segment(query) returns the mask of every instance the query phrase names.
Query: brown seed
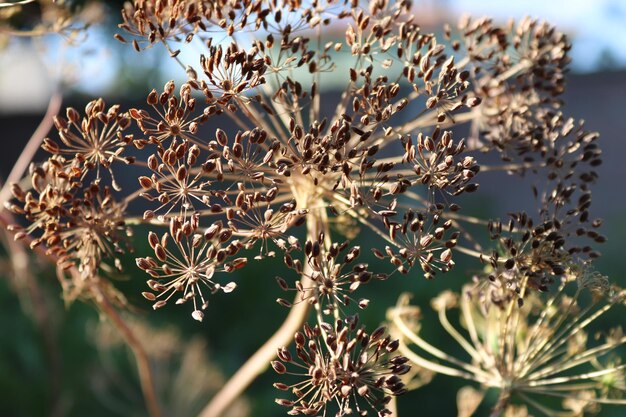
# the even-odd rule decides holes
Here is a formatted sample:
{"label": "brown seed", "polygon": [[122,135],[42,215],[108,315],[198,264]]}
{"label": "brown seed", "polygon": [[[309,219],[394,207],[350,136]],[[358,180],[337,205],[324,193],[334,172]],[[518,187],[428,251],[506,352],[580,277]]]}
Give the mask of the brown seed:
{"label": "brown seed", "polygon": [[153,293],[149,292],[142,292],[142,296],[148,300],[153,301],[157,298],[156,297]]}

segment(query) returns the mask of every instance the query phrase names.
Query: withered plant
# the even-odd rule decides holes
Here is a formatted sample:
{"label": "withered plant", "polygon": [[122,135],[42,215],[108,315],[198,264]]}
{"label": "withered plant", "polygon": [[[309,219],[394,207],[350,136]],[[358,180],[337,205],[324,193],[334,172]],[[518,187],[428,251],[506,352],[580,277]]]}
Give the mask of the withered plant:
{"label": "withered plant", "polygon": [[[81,111],[71,108],[54,118],[55,133],[41,143],[49,159],[31,164],[27,178],[10,185],[13,198],[6,206],[15,217],[10,226],[16,238],[56,260],[66,299],[91,299],[117,323],[137,356],[148,408],[153,417],[162,416],[141,342],[115,311],[127,303],[112,281],[131,245],[130,233],[136,225],[147,225],[150,253],[136,253],[137,277],[143,274],[148,283],[143,295],[160,315],[180,304],[197,321],[220,319],[209,303],[215,293],[232,293],[240,283],[236,271],[269,257],[282,258],[286,267],[276,286],[290,295],[277,300],[290,311],[281,327],[208,403],[201,417],[218,417],[270,363],[277,375],[278,402],[288,415],[396,415],[395,397],[427,381],[428,371],[475,381],[482,391],[462,392],[459,415],[472,415],[487,388],[500,392],[491,416],[524,416],[530,411],[548,416],[575,416],[598,410],[601,403],[623,405],[624,373],[618,351],[626,339],[617,328],[598,341],[587,340],[586,328],[612,306],[624,304],[624,292],[591,270],[602,223],[590,215],[591,191],[601,157],[597,134],[561,112],[570,45],[566,36],[547,23],[529,19],[501,26],[487,18],[463,18],[455,29],[445,25],[440,36],[422,31],[410,1],[256,0],[140,0],[125,4],[116,38],[138,51],[164,46],[187,80],[148,91],[145,107],[125,109],[97,97]],[[419,336],[420,313],[404,296],[388,315],[389,326],[368,331],[357,314],[371,303],[358,290],[374,280],[398,281],[412,290],[414,281],[438,279],[446,273],[448,282],[466,283],[460,296],[448,292],[432,301],[443,327],[470,358],[456,358]],[[538,180],[528,195],[537,210],[507,214],[507,220],[485,219],[468,207],[481,207],[480,178],[504,188],[508,177],[526,175]],[[445,313],[457,307],[463,317],[452,325]],[[137,200],[144,200],[143,214],[128,209]],[[142,170],[132,185],[120,178]],[[343,85],[339,95],[331,94],[326,84]],[[562,411],[555,408],[550,396],[564,401]],[[454,268],[462,257],[466,272]]]}

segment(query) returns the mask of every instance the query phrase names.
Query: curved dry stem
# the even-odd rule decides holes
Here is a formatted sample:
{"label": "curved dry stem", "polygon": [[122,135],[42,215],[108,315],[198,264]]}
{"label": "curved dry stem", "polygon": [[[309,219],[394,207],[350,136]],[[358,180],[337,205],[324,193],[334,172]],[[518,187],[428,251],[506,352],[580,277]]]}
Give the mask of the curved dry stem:
{"label": "curved dry stem", "polygon": [[400,344],[399,351],[412,362],[421,367],[437,373],[479,382],[488,385],[493,376],[472,365],[459,360],[451,356],[429,344],[412,331],[402,318],[401,312],[402,308],[401,303],[403,299],[401,298],[394,310],[392,317],[392,321],[404,337],[421,349],[429,353],[433,356],[441,360],[457,366],[457,368],[431,361],[412,351],[406,343],[401,339]]}
{"label": "curved dry stem", "polygon": [[[148,356],[142,344],[125,322],[107,298],[105,294],[97,285],[92,285],[91,290],[96,304],[105,315],[112,321],[116,328],[122,335],[125,342],[131,349],[137,362],[138,372],[142,391],[150,417],[164,417],[158,403]],[[42,257],[56,262],[56,257],[45,250],[43,246],[36,246],[35,253]],[[8,213],[0,211],[0,227],[5,227],[13,223],[12,216]],[[29,244],[31,237],[29,236],[19,241],[24,245]],[[77,268],[72,268],[69,273],[78,273]]]}
{"label": "curved dry stem", "polygon": [[62,398],[61,388],[63,379],[62,364],[62,358],[56,333],[57,327],[52,313],[50,304],[36,281],[26,248],[12,239],[12,234],[1,226],[2,232],[0,239],[0,243],[4,245],[8,252],[14,278],[14,290],[20,300],[23,311],[30,316],[42,337],[42,341],[44,345],[48,368],[48,380],[50,385],[49,402],[49,415],[53,417],[63,415]]}
{"label": "curved dry stem", "polygon": [[153,380],[149,358],[142,344],[110,302],[103,291],[95,284],[92,288],[95,301],[100,310],[108,317],[122,336],[127,345],[130,347],[136,359],[140,383],[148,411],[151,417],[164,417],[159,406]]}
{"label": "curved dry stem", "polygon": [[[294,334],[303,324],[308,314],[310,306],[309,302],[303,301],[293,305],[286,319],[276,332],[263,344],[229,380],[200,413],[199,417],[217,417],[222,416],[224,412],[260,374],[265,371],[276,354],[276,349],[291,342]],[[302,282],[304,286],[309,283]]]}
{"label": "curved dry stem", "polygon": [[[296,295],[295,299],[290,311],[285,320],[274,334],[245,362],[205,407],[198,417],[221,417],[226,409],[234,402],[255,379],[268,368],[270,362],[276,355],[277,349],[291,343],[294,333],[302,327],[307,318],[310,308],[310,304],[307,300],[308,296]],[[307,223],[307,239],[313,240],[317,238],[321,224],[316,215]],[[308,262],[304,262],[304,269],[300,281],[304,289],[312,286],[312,282],[309,277],[311,272]]]}
{"label": "curved dry stem", "polygon": [[31,3],[32,3],[36,0],[21,0],[23,1],[11,2],[4,2],[0,3],[0,8],[7,8],[24,5]]}
{"label": "curved dry stem", "polygon": [[45,137],[52,127],[54,122],[53,118],[60,110],[62,102],[62,94],[59,92],[55,92],[50,99],[46,112],[43,118],[35,131],[30,138],[8,176],[0,191],[0,203],[7,201],[10,196],[11,184],[20,180],[26,171],[34,156],[39,149]]}

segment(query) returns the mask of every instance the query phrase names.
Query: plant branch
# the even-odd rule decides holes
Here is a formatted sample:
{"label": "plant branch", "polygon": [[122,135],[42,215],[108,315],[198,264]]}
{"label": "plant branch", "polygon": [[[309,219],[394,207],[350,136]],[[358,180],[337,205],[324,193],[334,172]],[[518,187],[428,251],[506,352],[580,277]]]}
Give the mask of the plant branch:
{"label": "plant branch", "polygon": [[302,326],[309,312],[310,305],[306,300],[293,305],[286,319],[280,327],[246,362],[229,380],[202,411],[199,415],[201,417],[220,417],[233,401],[237,399],[248,386],[252,383],[254,379],[268,368],[270,361],[276,356],[276,349],[289,343],[293,337],[294,333]]}
{"label": "plant branch", "polygon": [[[136,359],[141,387],[150,417],[164,417],[158,404],[148,357],[141,343],[116,310],[112,305],[104,293],[96,283],[91,288],[96,304],[105,315],[110,319],[121,334],[133,353]],[[0,211],[0,227],[5,227],[13,223],[12,216],[8,213]],[[34,251],[43,257],[56,262],[56,257],[52,254],[48,252],[41,246],[37,246]],[[28,244],[31,240],[30,235],[18,242],[24,244]],[[74,274],[79,273],[74,266],[69,272]]]}
{"label": "plant branch", "polygon": [[32,273],[32,266],[29,262],[29,257],[27,251],[20,243],[13,240],[13,235],[0,225],[2,232],[0,241],[6,247],[12,268],[15,292],[20,300],[23,311],[30,316],[42,337],[48,364],[50,388],[49,401],[49,416],[63,416],[63,410],[61,398],[61,390],[63,377],[62,366],[62,357],[55,331],[58,330],[50,304],[46,299],[40,287]]}
{"label": "plant branch", "polygon": [[[297,295],[289,313],[285,320],[279,328],[236,372],[200,413],[198,417],[221,417],[226,409],[231,405],[256,378],[267,369],[271,361],[276,355],[277,348],[290,344],[294,333],[301,328],[307,317],[311,306],[306,295]],[[320,229],[320,223],[315,215],[312,220],[307,222],[307,239],[316,240]],[[311,281],[309,277],[310,269],[308,262],[304,262],[304,270],[300,281],[303,288],[311,287]]]}
{"label": "plant branch", "polygon": [[500,417],[505,410],[509,402],[510,398],[510,392],[506,390],[502,390],[499,394],[498,400],[491,413],[489,417]]}
{"label": "plant branch", "polygon": [[137,364],[140,382],[147,408],[151,417],[164,417],[159,406],[153,380],[149,358],[142,344],[108,299],[106,295],[97,284],[92,287],[95,297],[95,302],[100,309],[112,322],[134,354]]}
{"label": "plant branch", "polygon": [[59,112],[62,102],[62,94],[56,91],[50,99],[46,112],[43,118],[35,131],[30,138],[21,154],[11,170],[7,178],[0,191],[0,203],[7,201],[10,196],[11,184],[20,180],[26,171],[34,156],[38,150],[43,140],[52,127],[54,122],[53,118]]}
{"label": "plant branch", "polygon": [[13,2],[14,3],[8,2],[4,2],[0,3],[0,8],[7,8],[24,5],[31,3],[32,3],[36,0],[21,0],[23,1]]}

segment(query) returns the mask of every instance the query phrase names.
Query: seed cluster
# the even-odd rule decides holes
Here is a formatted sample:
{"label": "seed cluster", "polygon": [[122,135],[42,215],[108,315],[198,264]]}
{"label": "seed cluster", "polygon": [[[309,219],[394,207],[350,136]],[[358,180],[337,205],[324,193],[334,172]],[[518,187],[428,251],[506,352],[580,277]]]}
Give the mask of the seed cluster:
{"label": "seed cluster", "polygon": [[[349,242],[345,240],[342,244],[334,243],[326,250],[324,243],[324,235],[322,234],[317,241],[306,241],[304,249],[308,268],[305,273],[302,263],[288,254],[285,255],[285,262],[288,267],[298,273],[300,276],[304,274],[312,283],[308,286],[304,286],[300,281],[296,282],[295,288],[290,288],[285,279],[278,276],[277,280],[282,290],[296,290],[299,295],[297,302],[309,302],[313,304],[326,315],[339,314],[336,310],[355,302],[362,310],[368,306],[369,300],[364,298],[354,299],[351,294],[355,292],[360,286],[368,283],[372,278],[387,279],[387,274],[375,274],[369,271],[368,264],[356,262],[360,254],[360,246],[349,247]],[[289,302],[283,299],[279,299],[279,303],[286,306],[291,306]],[[347,271],[343,269],[351,268]]]}
{"label": "seed cluster", "polygon": [[[624,404],[621,395],[623,391],[624,369],[616,355],[626,342],[621,329],[615,328],[597,336],[595,342],[589,335],[591,324],[610,309],[624,305],[625,291],[609,285],[606,277],[589,269],[573,266],[562,273],[556,289],[545,301],[535,291],[527,297],[523,308],[518,307],[516,299],[502,300],[504,307],[490,304],[490,294],[475,286],[466,286],[461,296],[448,291],[433,300],[432,306],[438,314],[440,323],[464,350],[463,358],[448,355],[431,344],[411,328],[409,323],[416,318],[405,296],[391,314],[402,346],[415,343],[421,366],[437,368],[437,372],[474,381],[499,391],[500,399],[506,399],[499,410],[514,406],[508,402],[515,396],[534,408],[546,397],[563,401],[560,408],[556,400],[540,406],[549,415],[580,415],[598,412],[601,404]],[[458,330],[451,325],[447,316],[450,311],[458,311],[464,328]],[[522,292],[530,288],[522,284]],[[584,293],[591,292],[591,299]]]}
{"label": "seed cluster", "polygon": [[387,226],[391,237],[396,246],[397,250],[390,246],[386,246],[384,252],[374,248],[374,255],[380,259],[388,258],[392,265],[396,266],[399,272],[407,274],[416,263],[420,266],[426,279],[433,279],[437,271],[448,272],[454,265],[452,258],[452,250],[456,244],[460,232],[446,233],[451,227],[453,221],[449,220],[441,222],[442,207],[432,207],[429,211],[419,212],[407,211],[402,222],[388,222]]}
{"label": "seed cluster", "polygon": [[295,336],[295,357],[286,347],[277,351],[278,360],[272,362],[273,369],[280,375],[286,374],[296,377],[300,380],[291,385],[280,382],[273,385],[281,391],[291,391],[295,399],[277,399],[276,403],[291,408],[289,415],[327,415],[329,408],[337,408],[336,415],[341,416],[354,414],[365,416],[371,408],[381,417],[390,415],[391,411],[385,407],[394,395],[400,395],[406,390],[400,376],[406,374],[410,369],[407,358],[394,354],[398,348],[399,343],[386,336],[384,327],[378,328],[369,334],[359,325],[357,316],[350,316],[345,319],[336,321],[334,326],[324,322],[313,327],[305,326],[302,332],[297,332]]}
{"label": "seed cluster", "polygon": [[147,282],[152,292],[144,292],[142,296],[151,301],[155,301],[152,307],[156,310],[164,306],[171,298],[176,296],[175,304],[183,304],[192,299],[194,307],[192,315],[195,320],[202,321],[203,315],[202,310],[206,309],[208,302],[202,290],[211,294],[221,291],[228,293],[235,289],[236,285],[233,281],[223,286],[212,280],[216,271],[232,272],[246,265],[246,258],[229,259],[238,253],[242,246],[237,240],[225,245],[233,233],[228,229],[223,229],[217,222],[203,233],[198,233],[199,215],[195,214],[183,222],[181,218],[171,218],[169,231],[159,237],[155,232],[150,232],[148,238],[149,243],[154,252],[154,257],[137,258],[137,266],[153,278]]}
{"label": "seed cluster", "polygon": [[[115,195],[114,190],[120,190],[113,173],[113,165],[120,162],[124,165],[133,164],[134,157],[125,155],[126,148],[133,142],[133,136],[123,133],[130,125],[130,117],[116,105],[107,109],[103,99],[97,99],[87,104],[83,118],[76,109],[68,108],[65,117],[55,116],[54,124],[59,133],[59,143],[46,137],[41,147],[51,155],[43,164],[31,164],[29,172],[31,186],[26,191],[17,183],[11,187],[16,202],[6,205],[13,213],[22,215],[29,221],[26,226],[12,225],[16,239],[30,239],[31,249],[44,244],[47,253],[55,257],[62,271],[76,266],[78,273],[68,280],[59,274],[68,300],[87,295],[91,283],[98,281],[100,274],[121,271],[120,255],[128,251],[128,236],[132,236],[132,230],[126,226],[126,202]],[[111,291],[115,299],[124,300],[120,294],[103,284]],[[107,181],[101,174],[102,169],[111,173]]]}

